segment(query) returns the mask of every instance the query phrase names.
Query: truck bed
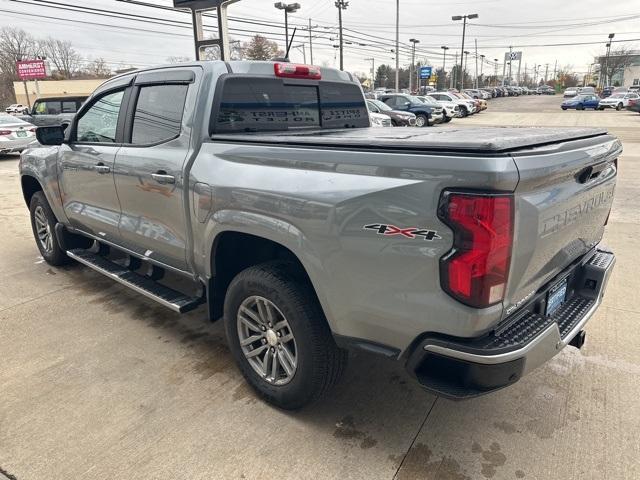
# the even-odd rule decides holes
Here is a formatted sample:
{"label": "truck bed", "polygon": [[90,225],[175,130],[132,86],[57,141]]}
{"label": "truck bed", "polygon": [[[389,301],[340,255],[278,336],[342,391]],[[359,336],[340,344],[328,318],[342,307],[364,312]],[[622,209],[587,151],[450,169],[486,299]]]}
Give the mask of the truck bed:
{"label": "truck bed", "polygon": [[336,147],[352,149],[381,149],[484,154],[504,154],[525,149],[529,149],[571,141],[599,137],[599,141],[605,140],[607,133],[606,129],[590,128],[566,128],[560,129],[544,127],[502,127],[406,129],[394,127],[382,128],[293,130],[278,132],[257,132],[213,134],[212,139],[217,141],[240,142],[244,143],[289,145],[294,146]]}

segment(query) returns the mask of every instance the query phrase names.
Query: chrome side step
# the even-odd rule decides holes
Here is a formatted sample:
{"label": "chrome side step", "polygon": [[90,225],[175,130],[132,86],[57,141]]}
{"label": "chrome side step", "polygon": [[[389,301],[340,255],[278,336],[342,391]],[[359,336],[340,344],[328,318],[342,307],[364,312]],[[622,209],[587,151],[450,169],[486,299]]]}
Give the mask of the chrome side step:
{"label": "chrome side step", "polygon": [[194,309],[204,301],[202,298],[191,297],[158,283],[147,277],[134,272],[97,254],[84,249],[73,249],[66,252],[69,257],[118,282],[176,312],[183,313]]}

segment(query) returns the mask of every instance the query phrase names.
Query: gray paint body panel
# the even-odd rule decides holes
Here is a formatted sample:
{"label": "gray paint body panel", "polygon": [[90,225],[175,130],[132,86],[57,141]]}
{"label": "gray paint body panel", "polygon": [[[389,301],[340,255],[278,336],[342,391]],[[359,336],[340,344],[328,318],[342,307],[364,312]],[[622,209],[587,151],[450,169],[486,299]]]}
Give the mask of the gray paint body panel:
{"label": "gray paint body panel", "polygon": [[[587,235],[588,226],[600,222],[602,209],[579,225],[579,231],[567,227],[555,242],[537,239],[542,218],[568,207],[569,198],[591,194],[571,181],[573,172],[593,161],[614,158],[619,152],[619,143],[599,130],[481,129],[473,140],[467,129],[463,138],[454,130],[362,129],[301,133],[216,135],[209,140],[208,131],[216,79],[229,70],[223,61],[169,67],[202,69],[190,88],[179,139],[135,154],[129,149],[120,169],[115,156],[116,186],[127,197],[135,187],[133,178],[157,167],[154,158],[177,173],[171,210],[158,199],[159,192],[136,192],[135,207],[116,212],[124,218],[157,218],[156,227],[166,228],[180,237],[171,251],[160,243],[153,248],[144,235],[133,235],[121,224],[116,243],[141,252],[151,249],[159,254],[153,260],[205,281],[216,274],[211,252],[217,238],[226,232],[244,232],[277,242],[294,252],[309,275],[334,333],[359,338],[405,350],[420,333],[434,332],[467,338],[488,332],[504,315],[503,304],[480,310],[467,307],[449,297],[440,287],[439,260],[452,246],[452,231],[437,218],[437,207],[443,188],[516,192],[516,239],[506,306],[516,303],[519,295],[547,280],[566,259],[547,257],[565,249],[574,233],[589,243],[599,238],[599,231]],[[20,173],[33,176],[41,182],[59,220],[69,226],[57,185],[59,154],[70,146],[35,148],[23,153]],[[436,230],[439,237],[431,241],[378,234],[362,227],[379,223]],[[271,62],[230,63],[233,72],[263,75],[274,70]],[[133,83],[135,72],[106,82],[97,92]],[[615,183],[615,175],[601,178],[591,190],[596,194]],[[323,69],[323,78],[351,81],[344,73]],[[136,173],[125,167],[136,162]],[[95,203],[107,203],[108,199],[101,197]]]}

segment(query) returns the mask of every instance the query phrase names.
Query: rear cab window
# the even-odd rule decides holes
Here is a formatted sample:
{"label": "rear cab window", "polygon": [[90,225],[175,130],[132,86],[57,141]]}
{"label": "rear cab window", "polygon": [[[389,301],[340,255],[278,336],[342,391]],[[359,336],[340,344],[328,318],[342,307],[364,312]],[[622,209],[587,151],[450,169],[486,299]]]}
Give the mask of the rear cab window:
{"label": "rear cab window", "polygon": [[328,128],[362,128],[369,127],[369,118],[366,103],[360,87],[355,83],[324,81],[307,82],[298,80],[289,81],[278,78],[230,74],[222,77],[216,88],[216,98],[211,118],[210,133],[233,133]]}

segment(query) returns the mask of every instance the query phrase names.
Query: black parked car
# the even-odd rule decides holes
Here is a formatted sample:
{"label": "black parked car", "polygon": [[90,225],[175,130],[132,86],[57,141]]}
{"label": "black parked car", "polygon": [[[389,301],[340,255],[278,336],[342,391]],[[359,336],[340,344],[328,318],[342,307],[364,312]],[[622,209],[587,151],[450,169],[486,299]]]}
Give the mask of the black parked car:
{"label": "black parked car", "polygon": [[379,99],[395,110],[410,112],[416,115],[416,126],[421,127],[430,126],[444,121],[443,107],[433,107],[426,104],[413,96],[405,94],[387,94],[379,96]]}
{"label": "black parked car", "polygon": [[370,112],[383,114],[391,118],[392,124],[394,126],[416,126],[416,115],[410,112],[394,110],[382,101],[367,99],[367,106]]}

